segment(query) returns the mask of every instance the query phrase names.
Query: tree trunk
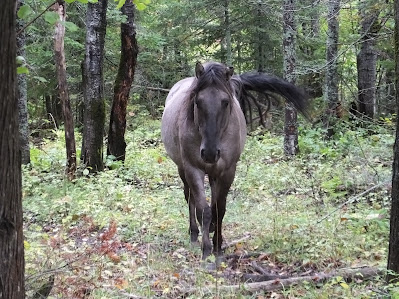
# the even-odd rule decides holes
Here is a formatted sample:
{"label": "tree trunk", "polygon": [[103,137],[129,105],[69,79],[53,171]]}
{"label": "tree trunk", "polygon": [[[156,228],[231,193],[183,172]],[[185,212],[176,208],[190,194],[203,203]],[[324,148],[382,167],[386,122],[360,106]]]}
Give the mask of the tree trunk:
{"label": "tree trunk", "polygon": [[84,90],[84,123],[83,134],[82,157],[83,162],[90,171],[95,172],[104,170],[103,155],[103,137],[104,131],[105,109],[103,86],[103,69],[104,47],[104,42],[106,30],[106,13],[108,0],[100,0],[96,3],[88,3],[86,23],[86,40],[84,64],[84,75],[83,82],[85,83]]}
{"label": "tree trunk", "polygon": [[25,297],[24,276],[24,255],[23,232],[23,224],[21,182],[21,160],[19,140],[19,125],[18,106],[16,90],[16,0],[3,0],[0,12],[0,64],[1,68],[0,75],[0,184],[0,298],[14,299]]}
{"label": "tree trunk", "polygon": [[256,30],[254,43],[256,60],[255,63],[255,69],[259,72],[264,72],[266,67],[266,63],[265,54],[266,50],[265,48],[265,44],[269,43],[268,39],[269,39],[265,29],[265,24],[264,26],[266,16],[263,12],[264,8],[262,2],[258,2],[255,13],[256,15]]}
{"label": "tree trunk", "polygon": [[378,31],[378,25],[377,21],[379,13],[378,11],[372,8],[368,8],[366,3],[362,2],[359,5],[359,11],[361,22],[360,30],[361,40],[361,45],[360,50],[357,56],[358,84],[358,108],[359,112],[372,119],[374,118],[376,109],[376,73],[377,53],[374,48],[376,42],[375,40],[375,36]]}
{"label": "tree trunk", "polygon": [[71,180],[74,178],[76,169],[76,149],[73,118],[68,91],[66,67],[64,48],[65,27],[63,24],[65,21],[65,4],[64,0],[59,0],[55,5],[55,10],[58,14],[60,18],[60,22],[57,23],[55,27],[55,47],[54,45],[55,53],[55,62],[57,74],[58,88],[59,96],[61,100],[64,120],[64,125],[66,148],[67,161],[66,170],[67,177]]}
{"label": "tree trunk", "polygon": [[224,11],[224,38],[222,44],[222,62],[223,62],[229,66],[233,65],[232,64],[232,54],[231,33],[231,29],[230,12],[229,5],[230,0],[225,0],[223,1]]}
{"label": "tree trunk", "polygon": [[[295,83],[296,53],[295,49],[296,43],[296,27],[294,15],[295,5],[295,0],[283,0],[283,51],[284,73],[284,78],[291,83]],[[286,103],[285,107],[284,152],[287,155],[295,155],[299,152],[298,143],[297,111],[294,107],[287,103]]]}
{"label": "tree trunk", "polygon": [[[27,83],[26,74],[18,74],[17,77],[17,88],[19,119],[20,149],[21,147],[21,160],[22,164],[29,164],[30,162],[29,132],[28,120],[27,97]],[[25,57],[25,33],[23,30],[17,37],[17,56]],[[17,32],[24,27],[24,23],[21,19],[17,18]],[[17,11],[24,4],[24,0],[18,0],[17,5]]]}
{"label": "tree trunk", "polygon": [[[392,198],[391,208],[390,225],[389,251],[388,256],[388,264],[387,269],[396,273],[396,275],[388,272],[387,279],[388,282],[398,282],[399,280],[398,273],[399,275],[399,118],[397,118],[396,132],[396,136],[394,148],[393,176],[392,179],[392,190],[391,194]],[[395,24],[395,53],[398,53],[399,49],[399,0],[395,0],[394,4]],[[396,98],[397,107],[399,107],[399,59],[397,55],[395,55],[395,62],[396,68],[395,72]]]}
{"label": "tree trunk", "polygon": [[333,128],[336,122],[337,112],[338,106],[340,108],[338,94],[338,62],[337,64],[338,54],[339,26],[338,18],[340,7],[340,0],[328,0],[328,12],[327,19],[328,27],[327,32],[326,55],[327,66],[325,84],[325,95],[328,107],[327,112],[327,117],[325,125],[327,129],[327,137],[331,137],[334,133]]}
{"label": "tree trunk", "polygon": [[137,44],[134,17],[134,4],[129,0],[122,6],[122,14],[127,17],[126,23],[121,23],[121,53],[118,73],[115,81],[114,94],[110,118],[108,141],[107,155],[111,155],[115,156],[117,160],[124,161],[125,159],[125,155],[126,143],[124,138],[126,127],[126,109],[129,97],[130,90],[134,77],[137,60],[138,48]]}

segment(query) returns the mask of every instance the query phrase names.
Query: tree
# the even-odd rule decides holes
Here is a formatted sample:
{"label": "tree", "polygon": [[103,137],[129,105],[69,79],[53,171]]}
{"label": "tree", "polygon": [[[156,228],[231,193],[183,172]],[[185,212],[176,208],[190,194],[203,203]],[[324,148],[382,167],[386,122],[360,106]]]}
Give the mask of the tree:
{"label": "tree", "polygon": [[24,298],[25,294],[24,283],[24,258],[22,201],[21,198],[21,159],[19,143],[18,106],[16,90],[16,0],[3,0],[0,12],[0,123],[0,234],[0,298],[14,299],[15,298]]}
{"label": "tree", "polygon": [[[289,83],[295,83],[296,52],[295,50],[296,28],[294,13],[295,11],[295,0],[283,0],[283,33],[284,77]],[[285,110],[284,145],[284,153],[287,155],[295,155],[299,152],[298,143],[297,113],[296,109],[290,104],[286,103]]]}
{"label": "tree", "polygon": [[106,29],[106,13],[108,0],[100,0],[96,3],[88,3],[86,23],[86,37],[85,54],[83,67],[84,97],[84,110],[82,151],[81,151],[83,163],[93,172],[102,171],[104,167],[103,158],[103,137],[104,131],[105,109],[103,83],[103,70],[104,44]]}
{"label": "tree", "polygon": [[375,49],[376,39],[376,34],[378,33],[380,25],[378,23],[379,10],[376,9],[375,6],[371,5],[369,1],[360,1],[359,6],[359,13],[361,22],[360,27],[361,43],[360,50],[357,56],[358,84],[358,108],[359,112],[372,119],[374,118],[376,109],[376,75],[377,53]]}
{"label": "tree", "polygon": [[115,156],[117,160],[124,161],[125,159],[125,155],[126,143],[124,137],[126,126],[126,109],[129,97],[130,90],[134,77],[135,70],[137,62],[138,48],[136,37],[134,11],[135,7],[131,0],[129,0],[122,6],[122,14],[126,16],[127,18],[126,22],[121,24],[121,53],[119,67],[114,88],[114,97],[111,110],[109,129],[108,140],[107,155],[111,155]]}
{"label": "tree", "polygon": [[328,11],[327,20],[328,26],[326,48],[326,58],[327,64],[325,84],[325,95],[328,107],[326,124],[328,137],[330,137],[334,134],[332,128],[335,123],[337,114],[337,110],[339,106],[338,89],[338,61],[337,63],[338,55],[339,25],[338,18],[340,7],[340,0],[328,0]]}
{"label": "tree", "polygon": [[[388,262],[387,269],[395,273],[388,272],[387,279],[388,282],[398,282],[399,280],[398,273],[399,275],[399,118],[396,119],[396,136],[394,148],[393,176],[392,179],[392,190],[391,194],[392,200],[391,204],[390,227]],[[399,53],[399,0],[395,0],[394,3],[395,25],[395,53]],[[396,54],[395,59],[396,70],[395,70],[396,100],[398,112],[399,112],[399,59]]]}
{"label": "tree", "polygon": [[61,101],[64,120],[64,126],[66,147],[67,161],[66,171],[67,177],[71,180],[73,180],[76,169],[76,149],[73,118],[70,104],[67,81],[66,65],[64,47],[65,25],[65,17],[66,13],[64,0],[58,0],[55,5],[55,9],[59,16],[60,20],[56,23],[55,28],[54,45],[56,72],[57,72],[58,90]]}
{"label": "tree", "polygon": [[[21,150],[21,160],[22,164],[26,164],[30,163],[29,131],[28,120],[27,95],[27,81],[26,74],[22,73],[17,75],[17,81],[18,83],[17,87],[19,119],[20,146]],[[25,59],[26,54],[25,51],[25,32],[23,31],[17,35],[17,56],[23,57]],[[24,22],[21,18],[17,18],[17,27],[16,29],[18,33],[24,26]],[[24,0],[18,0],[17,5],[17,11],[24,4]]]}

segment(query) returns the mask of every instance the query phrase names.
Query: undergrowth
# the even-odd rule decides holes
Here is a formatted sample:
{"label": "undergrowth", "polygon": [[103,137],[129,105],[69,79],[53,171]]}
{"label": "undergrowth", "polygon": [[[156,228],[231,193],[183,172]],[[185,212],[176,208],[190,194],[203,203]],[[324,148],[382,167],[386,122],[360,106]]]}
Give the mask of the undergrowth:
{"label": "undergrowth", "polygon": [[[201,250],[190,246],[188,232],[188,209],[183,195],[182,186],[173,162],[168,158],[160,140],[160,120],[151,120],[147,115],[139,114],[130,120],[133,124],[126,134],[127,148],[125,165],[116,162],[110,157],[106,160],[107,170],[90,176],[83,169],[74,181],[68,182],[64,175],[64,140],[62,131],[54,131],[51,139],[44,139],[31,150],[32,164],[23,169],[23,194],[25,234],[26,282],[29,298],[54,279],[50,298],[130,298],[141,297],[192,298],[205,297],[234,298],[365,298],[399,296],[394,286],[386,286],[382,279],[347,283],[337,278],[322,284],[304,284],[281,291],[251,294],[243,287],[238,291],[224,291],[219,287],[240,282],[221,275],[214,275],[203,269],[200,262]],[[334,138],[326,141],[324,131],[319,128],[306,127],[300,129],[300,155],[289,159],[284,156],[282,149],[282,137],[259,129],[249,136],[229,195],[224,225],[224,237],[227,242],[249,235],[250,237],[226,249],[226,254],[258,254],[263,265],[288,273],[307,273],[328,272],[340,268],[366,265],[385,268],[388,247],[391,168],[394,136],[392,127],[354,128],[342,123],[337,128]],[[355,196],[379,183],[379,187],[356,198]],[[244,266],[236,271],[245,272]]]}

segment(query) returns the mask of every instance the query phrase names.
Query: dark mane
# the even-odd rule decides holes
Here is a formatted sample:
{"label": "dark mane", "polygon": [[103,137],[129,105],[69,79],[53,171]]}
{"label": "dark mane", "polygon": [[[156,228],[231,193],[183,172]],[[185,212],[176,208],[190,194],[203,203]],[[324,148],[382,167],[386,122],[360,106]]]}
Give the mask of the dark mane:
{"label": "dark mane", "polygon": [[187,102],[189,106],[187,110],[189,119],[193,119],[193,112],[194,100],[197,94],[202,90],[206,88],[211,86],[216,87],[226,92],[232,98],[235,93],[236,88],[233,85],[240,83],[235,79],[227,80],[226,71],[227,67],[223,64],[215,62],[209,62],[204,64],[204,72],[200,77],[195,79],[190,89],[189,98]]}
{"label": "dark mane", "polygon": [[211,86],[215,86],[221,89],[231,95],[233,94],[233,89],[230,83],[227,79],[226,72],[226,66],[223,64],[215,62],[209,62],[204,64],[204,73],[198,78],[194,82],[191,88],[191,95],[192,99],[198,92],[207,87]]}

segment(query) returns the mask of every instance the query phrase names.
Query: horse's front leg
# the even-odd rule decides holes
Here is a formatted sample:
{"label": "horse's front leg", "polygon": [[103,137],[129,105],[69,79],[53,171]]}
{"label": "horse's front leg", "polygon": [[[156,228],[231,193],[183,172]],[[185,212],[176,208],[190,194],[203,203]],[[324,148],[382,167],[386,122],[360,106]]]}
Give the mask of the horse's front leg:
{"label": "horse's front leg", "polygon": [[190,189],[190,202],[194,201],[197,219],[200,224],[202,228],[202,259],[206,259],[210,255],[212,251],[212,245],[210,241],[209,234],[209,228],[211,221],[211,209],[206,201],[204,185],[204,178],[205,174],[203,171],[196,168],[187,166],[185,170],[185,177],[188,185]]}
{"label": "horse's front leg", "polygon": [[185,199],[189,207],[189,229],[190,239],[192,244],[197,244],[198,242],[199,229],[196,221],[195,212],[195,205],[194,196],[191,195],[190,188],[188,184],[186,179],[184,170],[180,168],[178,169],[180,177],[184,185],[184,191]]}
{"label": "horse's front leg", "polygon": [[212,209],[212,224],[214,224],[213,247],[213,251],[216,256],[222,256],[222,250],[221,248],[223,240],[222,233],[222,222],[225,214],[226,208],[226,199],[231,185],[234,179],[235,173],[235,165],[224,172],[223,176],[218,177],[214,179],[212,186],[212,201],[211,205]]}

